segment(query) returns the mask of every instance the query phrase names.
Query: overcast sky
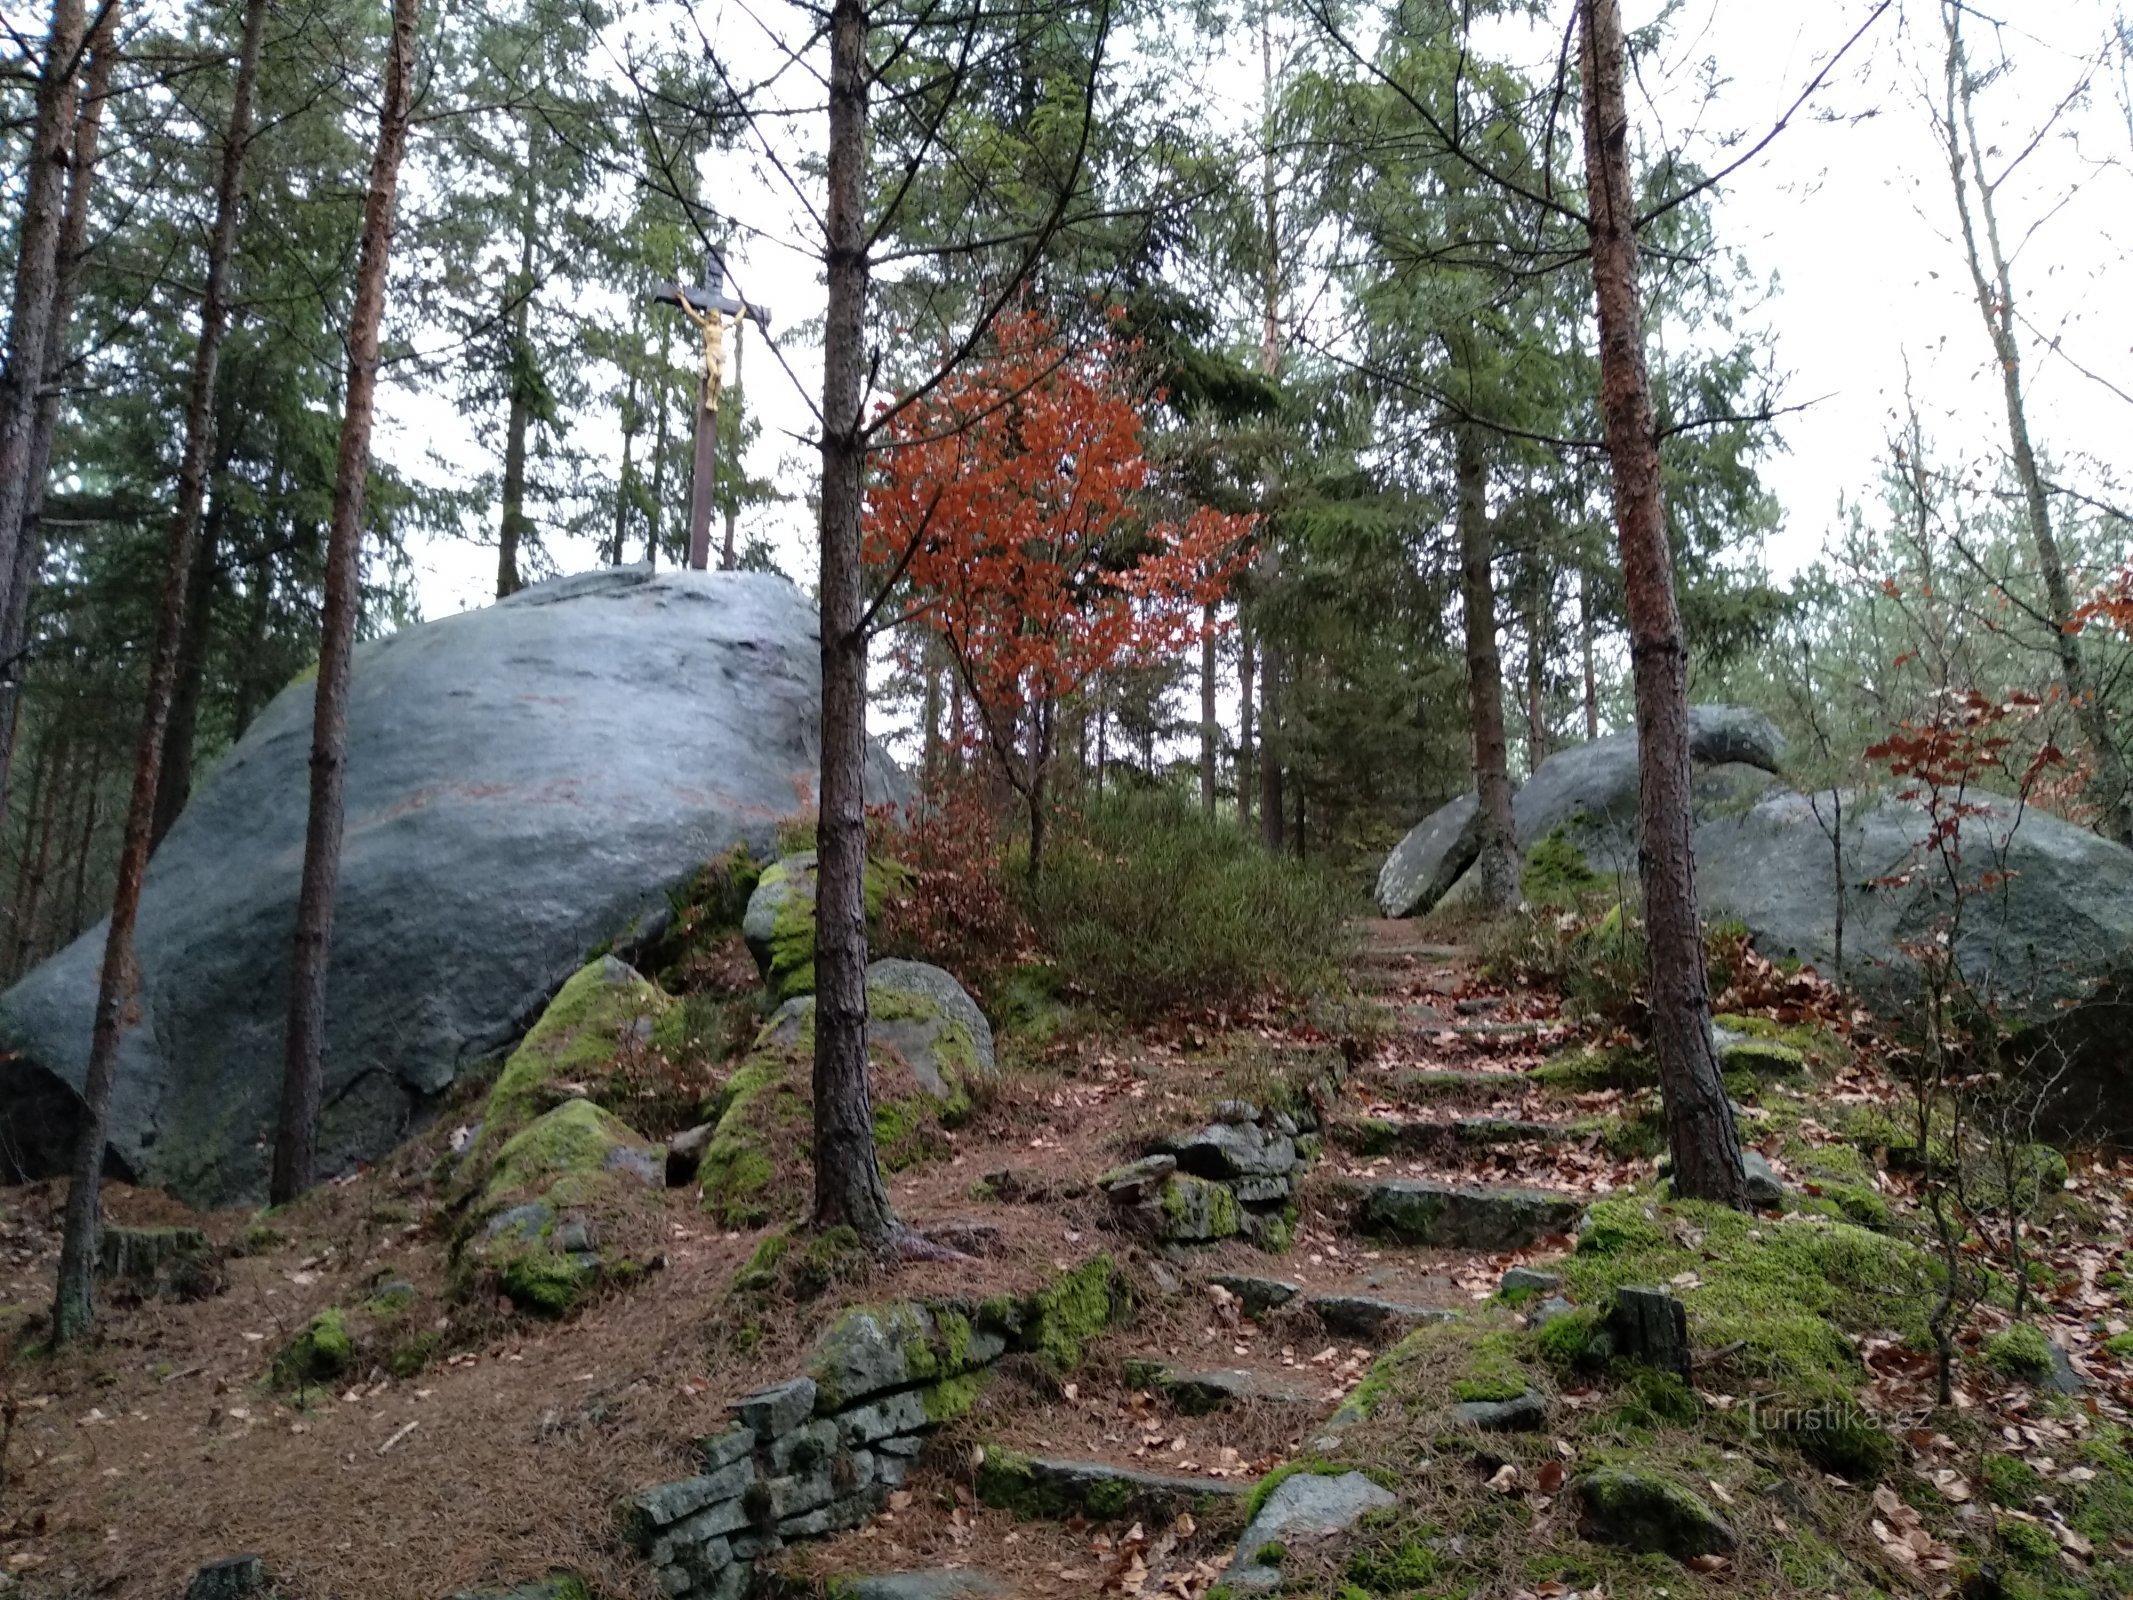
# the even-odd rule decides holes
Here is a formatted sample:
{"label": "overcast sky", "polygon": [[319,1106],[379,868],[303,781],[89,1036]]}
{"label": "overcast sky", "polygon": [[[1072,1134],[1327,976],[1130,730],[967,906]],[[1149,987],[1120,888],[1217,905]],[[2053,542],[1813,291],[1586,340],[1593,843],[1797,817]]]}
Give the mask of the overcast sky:
{"label": "overcast sky", "polygon": [[[2005,433],[2000,392],[1956,233],[1949,177],[1928,116],[1943,50],[1936,7],[1918,0],[1897,0],[1761,157],[1727,182],[1717,205],[1718,232],[1768,288],[1750,317],[1772,331],[1789,402],[1806,406],[1777,424],[1785,447],[1764,468],[1786,516],[1766,555],[1781,575],[1812,560],[1844,498],[1873,494],[1885,441],[1910,391],[1946,452],[1988,457]],[[2002,233],[2014,245],[2017,300],[2033,332],[2025,352],[2039,449],[2092,487],[2126,464],[2133,423],[2133,283],[2123,253],[2133,206],[2133,128],[2124,109],[2122,59],[2094,75],[2095,92],[2007,178],[2000,195]],[[1645,140],[1679,145],[1713,168],[1769,129],[1874,8],[1870,0],[1798,0],[1783,6],[1737,0],[1685,0],[1660,61],[1640,74],[1646,99],[1631,108]],[[2105,0],[1981,0],[1966,25],[1974,65],[2007,57],[2013,69],[1984,96],[1984,136],[2003,162],[2023,147],[2105,49],[2112,13]],[[758,235],[736,254],[736,269],[787,330],[820,312],[819,272],[791,203],[732,158],[714,181]],[[813,461],[793,437],[810,426],[800,394],[756,350],[748,366],[750,396],[766,424],[749,468],[800,491]],[[445,540],[417,552],[421,606],[431,617],[485,602],[494,591],[494,549]],[[401,460],[412,435],[483,471],[485,443],[460,420],[391,394],[381,421]],[[788,572],[805,582],[814,557],[805,512],[796,506],[759,518]],[[1214,84],[1214,99],[1247,112],[1256,101],[1257,71],[1241,38],[1235,74]],[[707,0],[701,13],[724,47],[746,43],[749,11]],[[785,354],[804,386],[819,385],[819,351],[787,337]],[[1536,73],[1550,69],[1568,4],[1558,3],[1556,23],[1528,45]],[[596,561],[591,543],[554,551],[565,571]],[[1627,0],[1632,26],[1659,13],[1657,0]],[[777,6],[749,8],[777,26]]]}

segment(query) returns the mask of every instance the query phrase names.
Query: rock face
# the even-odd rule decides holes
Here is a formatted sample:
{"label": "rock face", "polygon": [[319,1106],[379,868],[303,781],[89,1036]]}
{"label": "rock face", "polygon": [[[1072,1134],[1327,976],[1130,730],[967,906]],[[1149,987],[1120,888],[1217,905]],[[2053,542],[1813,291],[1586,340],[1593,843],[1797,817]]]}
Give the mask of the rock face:
{"label": "rock face", "polygon": [[[1636,735],[1630,731],[1559,751],[1545,759],[1514,797],[1514,823],[1522,850],[1576,820],[1590,864],[1598,871],[1635,870],[1634,822],[1637,799]],[[1380,872],[1376,896],[1385,916],[1419,915],[1454,892],[1478,853],[1478,806],[1472,794],[1459,797],[1417,825],[1392,852]],[[1777,772],[1786,746],[1781,732],[1762,713],[1735,706],[1709,705],[1690,708],[1691,754],[1699,767],[1734,769],[1701,786],[1711,790],[1753,790],[1758,780],[1749,774]],[[1728,796],[1713,792],[1699,797],[1714,805]]]}
{"label": "rock face", "polygon": [[[1909,949],[1931,940],[1955,909],[1942,873],[1922,857],[1932,823],[1919,803],[1852,791],[1803,794],[1772,780],[1784,744],[1761,714],[1728,707],[1696,707],[1691,712],[1697,775],[1696,875],[1705,919],[1740,921],[1764,956],[1804,961],[1884,1011],[1897,1011],[1913,999],[1918,971]],[[1962,837],[1966,889],[1954,955],[1969,983],[2004,1016],[2030,1020],[2071,1060],[2041,1118],[2055,1132],[2133,1141],[2133,1076],[2123,1068],[2133,986],[2133,851],[2034,808],[1974,793]],[[1596,875],[1635,877],[1635,736],[1617,735],[1551,755],[1515,797],[1519,840],[1528,851],[1559,828]],[[1379,878],[1379,902],[1389,916],[1429,910],[1428,888],[1447,883],[1439,898],[1457,899],[1475,847],[1471,827],[1455,826],[1465,799],[1423,821],[1389,857]],[[1840,900],[1844,933],[1841,971],[1836,938]]]}
{"label": "rock face", "polygon": [[[740,842],[767,855],[779,819],[806,805],[818,764],[819,672],[816,613],[797,589],[776,576],[613,569],[534,586],[494,606],[419,625],[358,648],[350,704],[346,835],[328,993],[321,1165],[328,1174],[389,1149],[471,1061],[512,1039],[594,946],[665,918],[668,893],[704,861]],[[148,877],[138,935],[140,999],[122,1045],[108,1156],[113,1171],[205,1204],[261,1195],[280,1079],[288,964],[305,823],[311,686],[288,687],[211,772],[158,851]],[[28,1174],[62,1171],[70,1159],[104,934],[100,924],[1,997],[0,1141]],[[901,777],[879,754],[870,768],[871,799],[901,798]]]}

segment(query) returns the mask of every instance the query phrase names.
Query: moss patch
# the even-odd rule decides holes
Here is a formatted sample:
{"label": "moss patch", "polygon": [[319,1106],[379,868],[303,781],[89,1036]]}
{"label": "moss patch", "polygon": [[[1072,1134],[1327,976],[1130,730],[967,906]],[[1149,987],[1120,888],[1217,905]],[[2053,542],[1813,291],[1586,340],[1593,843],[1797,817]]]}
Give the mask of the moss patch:
{"label": "moss patch", "polygon": [[1636,1089],[1657,1084],[1657,1065],[1648,1055],[1628,1048],[1581,1046],[1558,1055],[1531,1071],[1528,1077],[1548,1087],[1567,1092],[1585,1093],[1608,1089]]}
{"label": "moss patch", "polygon": [[651,1043],[677,1007],[669,997],[621,963],[602,957],[579,970],[565,984],[509,1058],[490,1093],[483,1114],[480,1134],[465,1170],[478,1182],[497,1152],[532,1121],[576,1093],[597,1100],[620,1050]]}
{"label": "moss patch", "polygon": [[295,1389],[332,1381],[348,1371],[355,1357],[355,1345],[342,1312],[331,1307],[315,1315],[276,1357],[271,1377],[278,1387]]}
{"label": "moss patch", "polygon": [[1986,1364],[2001,1374],[2021,1380],[2034,1382],[2049,1375],[2053,1366],[2049,1344],[2044,1335],[2033,1325],[2018,1322],[1986,1338],[1982,1351]]}
{"label": "moss patch", "polygon": [[[796,1027],[791,1016],[765,1027],[751,1056],[735,1071],[721,1092],[722,1107],[698,1168],[703,1208],[723,1226],[746,1229],[799,1218],[812,1194],[812,1013],[805,1014]],[[878,1158],[886,1171],[902,1171],[945,1156],[950,1148],[944,1132],[948,1109],[927,1095],[909,1069],[889,1051],[874,1051],[870,1085]]]}

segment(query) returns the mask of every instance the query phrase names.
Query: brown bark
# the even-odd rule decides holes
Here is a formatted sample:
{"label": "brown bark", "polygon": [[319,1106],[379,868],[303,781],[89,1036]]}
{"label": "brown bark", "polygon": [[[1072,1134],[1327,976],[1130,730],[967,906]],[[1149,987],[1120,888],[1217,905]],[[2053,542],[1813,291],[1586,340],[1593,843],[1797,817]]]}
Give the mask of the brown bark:
{"label": "brown bark", "polygon": [[1494,537],[1486,503],[1488,467],[1484,441],[1478,425],[1462,419],[1453,424],[1469,708],[1479,829],[1479,851],[1475,866],[1482,907],[1496,912],[1515,909],[1519,901],[1518,855],[1502,701],[1502,682],[1493,575]]}
{"label": "brown bark", "polygon": [[0,807],[4,807],[20,715],[22,684],[28,668],[29,614],[42,554],[42,513],[70,352],[68,336],[88,248],[89,201],[99,157],[101,125],[117,55],[117,7],[104,12],[84,42],[88,66],[76,97],[64,203],[54,255],[53,285],[42,380],[34,398],[23,478],[23,499],[10,565],[0,572]]}
{"label": "brown bark", "polygon": [[[213,605],[218,576],[221,532],[227,517],[227,498],[218,493],[201,524],[189,582],[185,630],[180,649],[178,675],[159,779],[151,848],[158,847],[189,799],[193,774],[193,755],[213,626]],[[226,439],[218,450],[217,475],[226,468],[231,454]]]}
{"label": "brown bark", "polygon": [[864,456],[864,322],[868,283],[864,197],[868,107],[867,12],[861,0],[836,0],[831,14],[826,226],[826,298],[820,539],[822,738],[818,833],[815,1056],[813,1066],[814,1224],[822,1229],[846,1224],[877,1249],[898,1232],[879,1168],[872,1123],[865,971],[868,951],[864,916],[866,651],[861,540]]}
{"label": "brown bark", "polygon": [[534,401],[532,356],[529,337],[538,205],[534,124],[529,117],[526,138],[526,161],[520,212],[520,256],[511,321],[509,397],[501,495],[497,596],[501,600],[524,586],[517,559],[529,525],[525,510],[527,441]]}
{"label": "brown bark", "polygon": [[[1271,852],[1280,853],[1285,843],[1285,806],[1282,762],[1285,757],[1280,732],[1282,724],[1283,664],[1282,654],[1271,640],[1262,639],[1259,667],[1260,695],[1259,798],[1262,844]],[[1274,552],[1270,549],[1262,553],[1262,567],[1274,571]]]}
{"label": "brown bark", "polygon": [[1599,738],[1595,660],[1595,641],[1596,627],[1590,591],[1590,574],[1581,569],[1579,576],[1579,618],[1584,720],[1587,742]]}
{"label": "brown bark", "polygon": [[1625,51],[1618,0],[1582,0],[1581,57],[1591,256],[1599,331],[1602,417],[1612,470],[1619,549],[1629,613],[1639,757],[1639,865],[1645,906],[1652,1035],[1662,1087],[1676,1193],[1739,1207],[1745,1200],[1740,1144],[1714,1050],[1695,879],[1685,649],[1676,602],[1663,505],[1656,428],[1644,348],[1624,84]]}
{"label": "brown bark", "polygon": [[18,876],[16,903],[17,939],[13,970],[18,973],[27,970],[36,949],[35,924],[41,905],[43,887],[48,874],[60,782],[74,767],[72,744],[63,744],[39,773],[28,812],[29,824],[25,837],[24,865]]}
{"label": "brown bark", "polygon": [[[1280,307],[1281,279],[1279,185],[1274,159],[1273,110],[1275,85],[1269,4],[1261,3],[1259,17],[1262,75],[1261,209],[1262,213],[1262,323],[1261,372],[1270,378],[1278,376],[1282,358]],[[1284,846],[1285,820],[1283,780],[1282,702],[1285,664],[1282,651],[1272,638],[1260,639],[1258,785],[1262,844],[1277,854]],[[1279,578],[1280,558],[1269,526],[1257,564],[1264,592],[1271,592]],[[1271,500],[1275,472],[1269,464],[1267,494]]]}
{"label": "brown bark", "polygon": [[2133,844],[2133,778],[2111,729],[2107,709],[2091,681],[2075,626],[2075,607],[2027,417],[2011,265],[2000,238],[1995,200],[1997,184],[1988,178],[1972,109],[1972,88],[1960,32],[1962,7],[1942,4],[1947,46],[1943,133],[1966,258],[1977,303],[1999,369],[2011,459],[2022,494],[2026,521],[2043,585],[2061,681],[2083,735],[2095,752],[2096,769],[2092,792],[2099,806],[2102,831],[2120,843]]}
{"label": "brown bark", "polygon": [[1216,606],[1210,601],[1203,608],[1204,635],[1201,652],[1200,692],[1201,710],[1200,790],[1203,813],[1210,822],[1215,818],[1217,806],[1217,773],[1220,739],[1217,699],[1217,669]]}
{"label": "brown bark", "polygon": [[315,690],[306,840],[296,920],[284,1065],[270,1193],[276,1204],[289,1202],[315,1180],[317,1122],[321,1096],[327,976],[344,817],[346,717],[358,610],[361,542],[383,314],[399,175],[409,130],[419,0],[393,0],[392,27],[378,135],[366,198],[348,345],[348,362],[327,553],[319,667]]}
{"label": "brown bark", "polygon": [[53,347],[63,337],[54,326],[60,251],[87,25],[83,0],[55,0],[43,58],[40,65],[25,182],[22,219],[16,242],[18,253],[4,370],[0,370],[0,586],[0,619],[11,615],[17,557],[32,489],[30,467],[35,418]]}
{"label": "brown bark", "polygon": [[1544,601],[1547,588],[1537,556],[1530,559],[1525,598],[1525,625],[1526,641],[1525,674],[1527,741],[1527,771],[1529,775],[1537,769],[1548,754],[1545,695],[1546,685],[1546,619]]}
{"label": "brown bark", "polygon": [[1254,698],[1257,655],[1249,625],[1240,617],[1239,626],[1239,701],[1240,735],[1237,759],[1237,784],[1239,821],[1243,830],[1248,834],[1253,822],[1256,779],[1255,754],[1255,713]]}

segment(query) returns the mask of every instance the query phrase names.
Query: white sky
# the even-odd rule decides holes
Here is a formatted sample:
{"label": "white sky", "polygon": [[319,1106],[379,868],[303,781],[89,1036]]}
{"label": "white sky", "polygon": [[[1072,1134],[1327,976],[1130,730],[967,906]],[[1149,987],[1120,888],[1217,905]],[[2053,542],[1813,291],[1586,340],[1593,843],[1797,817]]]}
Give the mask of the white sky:
{"label": "white sky", "polygon": [[[1910,388],[1944,450],[1990,459],[2004,435],[2000,391],[1958,243],[1948,175],[1928,120],[1925,95],[1937,92],[1941,42],[1937,10],[1926,0],[1898,0],[1768,151],[1727,183],[1717,206],[1719,234],[1772,289],[1750,318],[1773,331],[1788,401],[1813,403],[1777,424],[1785,448],[1764,466],[1786,516],[1766,555],[1781,575],[1813,559],[1843,497],[1874,494],[1884,442]],[[2001,191],[2002,229],[2010,241],[2028,238],[2015,260],[2017,299],[2035,329],[2026,351],[2033,431],[2044,454],[2092,488],[2127,464],[2133,405],[2075,368],[2073,361],[2133,395],[2133,280],[2123,252],[2133,207],[2133,136],[2116,67],[2097,74],[2097,93],[2023,163]],[[1708,167],[1723,164],[1722,140],[1761,136],[1872,9],[1870,0],[1685,0],[1635,118],[1644,139],[1681,142]],[[2111,13],[2104,0],[1980,0],[1966,27],[1974,64],[1994,59],[2003,45],[2015,68],[1982,100],[1988,143],[2018,150],[2107,43]],[[712,183],[763,236],[735,252],[734,265],[750,295],[770,301],[784,330],[820,313],[819,271],[792,203],[730,158]],[[749,394],[765,426],[748,466],[798,494],[811,467],[806,406],[757,345],[749,351]],[[494,591],[494,549],[443,540],[417,552],[419,596],[426,616],[484,603]],[[395,391],[380,398],[385,449],[410,462],[414,437],[483,471],[487,444],[461,420]],[[814,561],[806,510],[796,504],[757,516],[789,574],[808,582]],[[785,335],[786,358],[810,389],[819,385],[819,352]],[[1527,65],[1547,71],[1568,9],[1560,0]],[[1232,103],[1254,104],[1258,66],[1241,39]],[[598,557],[590,542],[554,550],[564,571],[591,565]],[[1658,0],[1626,0],[1632,26],[1658,14]],[[745,10],[719,11],[719,30],[754,30]],[[1707,103],[1702,88],[1707,62],[1719,88]],[[755,12],[778,26],[774,3]],[[598,438],[620,437],[602,418]]]}

